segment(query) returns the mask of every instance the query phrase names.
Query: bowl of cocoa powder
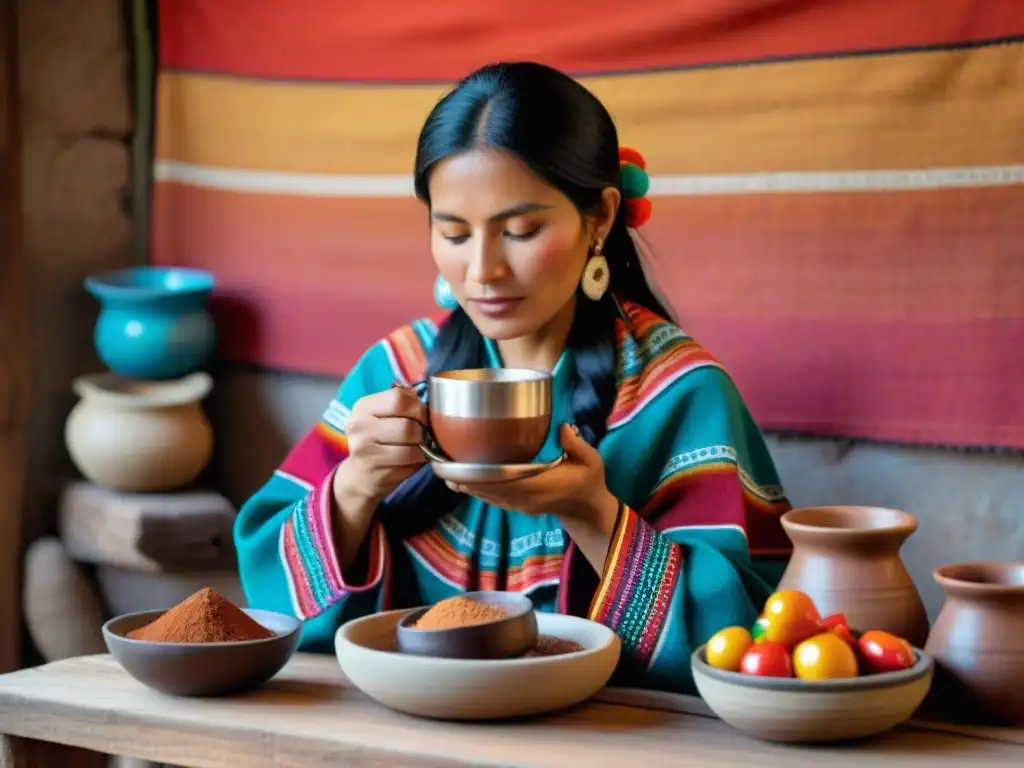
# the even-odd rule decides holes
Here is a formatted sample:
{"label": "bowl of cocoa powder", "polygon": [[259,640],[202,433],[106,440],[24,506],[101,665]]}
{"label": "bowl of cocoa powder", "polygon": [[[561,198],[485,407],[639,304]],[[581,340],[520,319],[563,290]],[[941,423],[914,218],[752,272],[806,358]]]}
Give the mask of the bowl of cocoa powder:
{"label": "bowl of cocoa powder", "polygon": [[197,697],[237,693],[254,688],[276,675],[293,655],[299,643],[300,621],[294,617],[269,611],[240,608],[209,587],[204,588],[170,609],[131,613],[109,620],[101,630],[109,652],[128,674],[144,685],[169,695]]}
{"label": "bowl of cocoa powder", "polygon": [[520,656],[534,649],[539,641],[536,615],[532,601],[526,595],[510,592],[487,591],[468,593],[440,601],[433,606],[411,610],[396,626],[395,649],[402,653],[425,656],[468,659],[502,659]]}

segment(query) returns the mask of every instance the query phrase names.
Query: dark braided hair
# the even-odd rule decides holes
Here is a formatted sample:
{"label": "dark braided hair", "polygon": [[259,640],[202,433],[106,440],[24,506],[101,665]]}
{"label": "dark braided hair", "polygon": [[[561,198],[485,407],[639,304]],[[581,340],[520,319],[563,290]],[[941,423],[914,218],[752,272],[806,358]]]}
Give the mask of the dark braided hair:
{"label": "dark braided hair", "polygon": [[[415,165],[416,195],[429,206],[429,178],[437,163],[453,155],[482,146],[498,148],[514,154],[575,204],[583,215],[598,212],[603,189],[619,186],[619,140],[612,118],[600,101],[577,81],[554,69],[533,62],[489,64],[466,77],[433,108],[419,136]],[[585,440],[596,447],[603,437],[616,397],[616,351],[615,324],[618,311],[613,295],[643,306],[663,316],[669,316],[646,281],[635,245],[627,230],[624,206],[620,206],[603,248],[611,273],[611,286],[599,302],[581,296],[567,342],[573,353],[572,396],[573,419]],[[380,512],[390,535],[404,538],[426,530],[457,504],[460,496],[449,489],[426,465],[384,501]],[[486,367],[484,340],[466,313],[459,307],[442,325],[427,360],[427,376],[445,370]]]}

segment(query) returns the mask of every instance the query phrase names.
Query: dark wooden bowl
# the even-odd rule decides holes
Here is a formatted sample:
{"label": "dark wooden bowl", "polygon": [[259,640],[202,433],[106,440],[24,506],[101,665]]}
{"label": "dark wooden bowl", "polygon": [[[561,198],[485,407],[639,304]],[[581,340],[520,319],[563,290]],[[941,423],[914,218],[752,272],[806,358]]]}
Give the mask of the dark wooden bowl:
{"label": "dark wooden bowl", "polygon": [[521,656],[536,646],[538,639],[537,620],[532,602],[527,596],[510,592],[473,592],[462,596],[477,602],[501,606],[511,615],[507,618],[487,623],[450,629],[434,630],[415,629],[415,623],[430,607],[421,607],[408,612],[398,623],[396,629],[396,647],[399,652],[414,655],[463,659],[506,659]]}
{"label": "dark wooden bowl", "polygon": [[163,614],[164,610],[131,613],[109,620],[101,629],[108,651],[129,675],[144,685],[169,695],[189,697],[215,696],[242,692],[256,687],[270,679],[280,671],[295,652],[300,638],[300,621],[294,617],[263,610],[245,609],[245,613],[274,633],[274,637],[251,641],[215,643],[170,643],[142,641],[125,637],[128,633],[151,622]]}

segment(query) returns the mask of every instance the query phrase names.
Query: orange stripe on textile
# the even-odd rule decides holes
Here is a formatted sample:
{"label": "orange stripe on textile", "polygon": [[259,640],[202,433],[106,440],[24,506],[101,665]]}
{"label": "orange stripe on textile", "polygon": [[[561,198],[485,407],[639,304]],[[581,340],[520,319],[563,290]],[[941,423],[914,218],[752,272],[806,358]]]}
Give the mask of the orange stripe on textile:
{"label": "orange stripe on textile", "polygon": [[[651,175],[884,170],[1000,165],[1024,162],[1024,101],[1024,43],[975,49],[792,62],[762,66],[589,78],[583,80],[613,113],[622,141],[642,150]],[[158,87],[156,158],[226,169],[319,174],[412,174],[417,136],[428,113],[445,89],[441,85],[367,86],[268,82],[189,74],[163,74]]]}

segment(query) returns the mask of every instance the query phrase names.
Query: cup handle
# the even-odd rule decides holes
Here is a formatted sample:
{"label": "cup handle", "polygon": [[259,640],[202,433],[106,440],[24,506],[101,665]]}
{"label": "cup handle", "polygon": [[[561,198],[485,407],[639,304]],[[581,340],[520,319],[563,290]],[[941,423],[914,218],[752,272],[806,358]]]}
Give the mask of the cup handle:
{"label": "cup handle", "polygon": [[429,461],[437,463],[443,463],[451,460],[444,456],[432,432],[431,428],[429,424],[422,427],[422,439],[418,446]]}
{"label": "cup handle", "polygon": [[431,448],[426,440],[418,445],[420,449],[430,462],[446,463],[448,460],[441,456]]}

